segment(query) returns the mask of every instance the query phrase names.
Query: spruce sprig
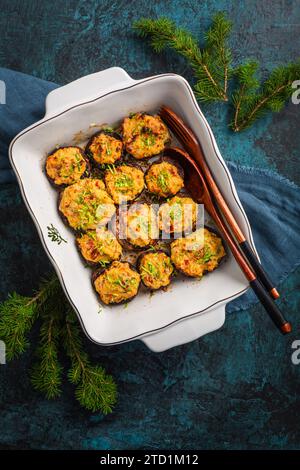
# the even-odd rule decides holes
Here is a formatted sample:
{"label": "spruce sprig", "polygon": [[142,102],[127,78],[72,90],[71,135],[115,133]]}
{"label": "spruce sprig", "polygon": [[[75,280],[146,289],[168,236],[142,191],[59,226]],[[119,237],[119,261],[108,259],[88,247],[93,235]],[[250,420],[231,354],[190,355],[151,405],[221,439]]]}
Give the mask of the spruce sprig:
{"label": "spruce sprig", "polygon": [[49,399],[57,398],[61,393],[62,373],[63,369],[59,361],[58,355],[59,351],[59,341],[61,337],[62,322],[65,305],[65,301],[57,303],[57,296],[52,296],[47,303],[43,305],[42,320],[40,331],[40,338],[38,347],[36,351],[37,361],[33,367],[31,373],[31,380],[35,389],[43,393]]}
{"label": "spruce sprig", "polygon": [[237,79],[238,87],[231,96],[231,103],[234,111],[232,120],[229,125],[233,131],[238,132],[245,130],[268,111],[276,112],[280,111],[293,92],[292,83],[300,78],[300,61],[276,68],[262,85],[256,77],[258,65],[254,60],[238,66],[234,71],[231,67],[231,52],[227,45],[232,25],[223,12],[219,12],[213,18],[212,24],[205,36],[205,47],[201,49],[192,35],[184,29],[177,27],[173,20],[163,17],[157,19],[143,18],[133,23],[133,27],[139,36],[150,39],[150,43],[154,50],[159,53],[164,49],[169,48],[174,50],[186,58],[193,70],[197,81],[194,87],[195,95],[198,100],[207,102],[228,101],[228,88],[229,80],[234,74]]}
{"label": "spruce sprig", "polygon": [[154,50],[158,53],[167,48],[173,49],[188,60],[195,74],[197,81],[194,88],[197,99],[208,102],[228,100],[227,92],[228,80],[230,73],[231,54],[227,46],[227,41],[231,28],[231,22],[226,18],[224,13],[220,12],[214,16],[211,27],[206,34],[206,46],[202,49],[199,47],[196,39],[187,31],[176,26],[175,22],[165,17],[156,19],[142,18],[134,23],[133,26],[138,35],[144,38],[150,38],[150,43]]}
{"label": "spruce sprig", "polygon": [[106,373],[104,369],[99,365],[93,366],[83,348],[81,336],[77,320],[73,311],[69,307],[65,320],[65,327],[63,330],[63,342],[65,350],[71,361],[71,367],[68,373],[68,378],[76,387],[75,395],[80,404],[87,409],[94,412],[100,410],[105,414],[110,413],[117,400],[117,394],[116,385],[112,377]]}
{"label": "spruce sprig", "polygon": [[48,280],[42,281],[40,288],[32,297],[28,297],[20,295],[15,292],[9,295],[8,299],[0,305],[0,339],[4,341],[6,345],[6,356],[8,360],[12,359],[23,353],[28,348],[29,344],[27,336],[38,316],[43,305],[47,303],[48,299],[55,293],[60,283],[55,275]]}
{"label": "spruce sprig", "polygon": [[34,388],[43,393],[48,399],[58,397],[61,393],[61,386],[63,369],[59,360],[59,349],[62,344],[71,361],[71,366],[68,376],[69,380],[76,385],[75,395],[81,406],[91,411],[99,410],[106,414],[111,412],[117,398],[116,385],[113,379],[101,366],[92,364],[87,354],[84,350],[81,336],[82,332],[77,319],[66,298],[57,277],[53,275],[52,277],[43,281],[38,291],[31,297],[27,297],[14,293],[9,296],[7,300],[0,304],[0,339],[4,341],[6,346],[6,357],[9,361],[24,352],[29,347],[28,335],[35,321],[39,318],[41,323],[38,347],[35,352],[36,362],[31,371],[31,380]]}
{"label": "spruce sprig", "polygon": [[258,119],[264,115],[269,111],[278,112],[282,109],[285,103],[291,96],[293,92],[292,83],[296,80],[300,78],[300,61],[275,68],[272,72],[267,80],[261,85],[256,76],[258,65],[256,62],[248,62],[240,66],[236,70],[236,75],[240,85],[239,89],[233,93],[232,100],[235,111],[233,119],[231,123],[231,127],[236,133],[249,127]]}

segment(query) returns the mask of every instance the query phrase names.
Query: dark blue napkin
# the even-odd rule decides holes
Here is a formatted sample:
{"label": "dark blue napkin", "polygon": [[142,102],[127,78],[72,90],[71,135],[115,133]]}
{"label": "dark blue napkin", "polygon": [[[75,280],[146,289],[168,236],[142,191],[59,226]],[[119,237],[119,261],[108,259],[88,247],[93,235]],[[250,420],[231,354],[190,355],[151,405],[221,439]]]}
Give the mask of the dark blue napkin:
{"label": "dark blue napkin", "polygon": [[[253,231],[255,243],[265,268],[270,274],[276,286],[285,279],[289,273],[299,265],[300,245],[299,223],[300,217],[299,188],[288,180],[275,173],[268,170],[260,170],[251,168],[239,167],[232,163],[228,162],[229,167],[242,203],[247,214]],[[0,183],[10,183],[17,184],[9,163],[7,152],[9,143],[18,132],[43,117],[45,99],[48,93],[59,85],[16,72],[0,68],[0,78],[6,85],[6,104],[0,104]],[[238,299],[230,303],[227,308],[228,312],[245,309],[257,301],[253,292],[249,292]]]}

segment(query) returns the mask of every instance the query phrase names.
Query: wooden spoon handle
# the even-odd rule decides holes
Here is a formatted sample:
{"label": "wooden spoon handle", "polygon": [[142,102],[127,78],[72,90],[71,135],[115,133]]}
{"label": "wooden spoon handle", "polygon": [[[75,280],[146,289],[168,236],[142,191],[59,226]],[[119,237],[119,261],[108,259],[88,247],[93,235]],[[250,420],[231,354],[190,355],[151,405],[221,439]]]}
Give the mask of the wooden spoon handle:
{"label": "wooden spoon handle", "polygon": [[276,299],[279,295],[276,288],[275,289],[272,282],[263,268],[257,257],[253,251],[248,241],[246,240],[238,244],[245,256],[249,261],[253,268],[257,276],[261,282],[265,287],[272,297]]}
{"label": "wooden spoon handle", "polygon": [[258,279],[253,280],[249,283],[251,287],[274,323],[281,332],[283,334],[290,333],[292,329],[290,323],[284,318],[283,314],[280,310],[277,305],[273,300],[268,294],[268,293]]}
{"label": "wooden spoon handle", "polygon": [[232,253],[248,281],[251,287],[274,323],[280,331],[284,334],[291,332],[291,325],[285,318],[283,314],[265,289],[261,282],[256,277],[255,273],[249,265],[238,248],[235,241],[227,227],[220,216],[217,209],[214,205],[208,192],[206,193],[203,201],[207,210],[215,222],[223,236],[229,246]]}
{"label": "wooden spoon handle", "polygon": [[210,189],[216,202],[225,218],[234,235],[237,240],[239,245],[245,256],[249,261],[253,268],[256,274],[271,296],[276,299],[280,296],[277,290],[274,286],[274,284],[264,270],[256,255],[249,244],[222,195],[216,183],[206,162],[200,143],[197,151],[194,155],[196,161],[204,175],[208,186]]}
{"label": "wooden spoon handle", "polygon": [[215,205],[205,179],[194,159],[188,153],[181,149],[176,147],[165,148],[165,154],[174,158],[181,164],[185,172],[185,185],[195,201],[204,204],[207,211],[215,222],[242,271],[259,299],[274,322],[281,332],[285,334],[291,331],[291,325],[285,319],[283,315],[256,276],[251,266],[241,252],[237,241],[234,237],[224,221],[219,208]]}

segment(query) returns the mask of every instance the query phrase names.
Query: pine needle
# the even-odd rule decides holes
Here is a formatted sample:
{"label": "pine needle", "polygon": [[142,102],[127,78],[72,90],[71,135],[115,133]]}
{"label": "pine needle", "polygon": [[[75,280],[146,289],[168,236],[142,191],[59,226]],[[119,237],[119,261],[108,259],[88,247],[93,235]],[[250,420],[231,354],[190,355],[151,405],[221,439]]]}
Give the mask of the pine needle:
{"label": "pine needle", "polygon": [[240,86],[232,95],[232,104],[235,112],[230,126],[236,133],[251,126],[256,120],[265,115],[268,111],[279,112],[293,93],[292,83],[300,78],[300,61],[276,68],[264,83],[260,84],[256,76],[258,65],[254,60],[241,65],[232,72],[231,65],[231,52],[227,45],[232,26],[231,22],[227,19],[224,12],[219,12],[213,18],[212,24],[205,36],[205,47],[201,50],[196,40],[189,32],[176,26],[175,22],[165,17],[156,19],[142,18],[134,23],[133,27],[137,34],[143,38],[149,38],[152,48],[158,53],[167,48],[172,49],[187,59],[194,72],[197,81],[194,87],[195,96],[200,101],[208,102],[228,101],[228,86],[229,80],[234,73]]}
{"label": "pine needle", "polygon": [[254,62],[249,62],[238,67],[235,73],[241,87],[233,93],[232,98],[233,105],[235,110],[233,119],[230,125],[232,129],[236,132],[244,130],[251,126],[256,120],[265,115],[268,111],[275,112],[279,112],[283,107],[294,91],[291,84],[296,80],[300,78],[300,60],[285,66],[281,66],[273,70],[268,79],[261,85],[256,76],[258,64]]}
{"label": "pine needle", "polygon": [[7,300],[0,305],[0,339],[6,344],[6,356],[7,360],[11,360],[24,352],[28,348],[29,344],[27,336],[38,316],[40,312],[40,308],[48,299],[57,288],[59,286],[59,282],[56,276],[55,276],[47,280],[43,281],[39,290],[33,297],[28,297],[20,295],[15,292],[9,295]]}
{"label": "pine needle", "polygon": [[116,384],[111,376],[107,374],[101,366],[91,364],[87,355],[83,350],[80,330],[77,319],[74,314],[73,310],[69,309],[66,318],[66,323],[64,329],[63,343],[65,350],[71,361],[71,367],[68,374],[69,380],[76,385],[75,395],[80,404],[87,409],[94,412],[100,410],[105,414],[112,412],[112,409],[116,402],[117,398]]}
{"label": "pine needle", "polygon": [[31,371],[31,380],[34,388],[44,394],[49,399],[58,397],[61,393],[62,372],[63,368],[60,364],[58,356],[59,342],[61,335],[61,326],[65,311],[67,307],[67,300],[58,282],[55,289],[48,284],[51,294],[48,291],[47,301],[40,308],[41,323],[39,344],[35,353],[37,360]]}
{"label": "pine needle", "polygon": [[58,360],[58,345],[61,332],[60,322],[61,320],[58,316],[48,313],[43,320],[40,332],[40,342],[36,354],[38,357],[38,361],[34,366],[31,373],[31,381],[35,389],[45,394],[48,399],[52,399],[58,397],[61,393],[62,370],[63,369]]}
{"label": "pine needle", "polygon": [[69,380],[76,385],[75,395],[79,403],[87,409],[94,412],[99,410],[106,414],[111,412],[117,398],[116,384],[111,376],[99,365],[92,365],[87,354],[83,349],[81,329],[76,316],[67,301],[56,275],[42,282],[40,288],[33,297],[27,297],[14,293],[9,296],[7,300],[0,305],[0,339],[4,341],[6,345],[7,360],[9,360],[24,352],[29,345],[27,336],[36,319],[40,317],[41,323],[39,343],[35,353],[37,359],[31,371],[31,380],[34,388],[42,393],[49,399],[58,397],[61,393],[62,374],[63,370],[59,360],[59,349],[61,342],[71,360],[71,367],[68,374]]}
{"label": "pine needle", "polygon": [[227,94],[228,80],[230,73],[231,54],[226,44],[231,28],[231,22],[226,18],[224,13],[219,13],[214,16],[212,25],[206,34],[206,45],[204,49],[200,49],[196,40],[189,32],[182,28],[178,28],[174,22],[166,17],[162,17],[157,19],[142,18],[134,23],[133,27],[137,34],[144,38],[150,38],[150,43],[155,52],[159,53],[163,50],[169,48],[174,50],[187,59],[191,66],[195,74],[197,81],[194,88],[196,97],[200,100],[208,102],[228,100]]}

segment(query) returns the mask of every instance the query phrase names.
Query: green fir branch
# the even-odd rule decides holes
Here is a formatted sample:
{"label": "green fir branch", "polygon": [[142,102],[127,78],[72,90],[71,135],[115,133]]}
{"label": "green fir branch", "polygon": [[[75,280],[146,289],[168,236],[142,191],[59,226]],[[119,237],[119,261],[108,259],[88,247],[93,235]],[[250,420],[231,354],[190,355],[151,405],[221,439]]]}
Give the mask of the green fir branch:
{"label": "green fir branch", "polygon": [[249,62],[237,68],[236,75],[240,86],[238,90],[233,93],[232,98],[234,109],[234,116],[230,125],[235,132],[239,132],[248,128],[258,119],[263,116],[269,111],[274,112],[279,112],[290,98],[293,92],[292,83],[296,80],[300,78],[300,61],[295,62],[285,66],[281,66],[273,70],[268,79],[261,85],[255,75],[259,64],[253,62]]}
{"label": "green fir branch", "polygon": [[40,313],[40,309],[60,286],[57,277],[54,276],[49,279],[42,282],[39,290],[35,293],[33,297],[28,297],[20,295],[15,292],[9,295],[8,299],[0,305],[0,339],[5,342],[6,348],[6,356],[7,360],[11,360],[24,352],[29,347],[29,342],[27,336],[33,325]]}
{"label": "green fir branch", "polygon": [[59,341],[61,333],[61,316],[53,313],[52,308],[43,318],[43,319],[40,331],[40,341],[36,353],[38,359],[31,372],[31,381],[35,389],[43,393],[49,399],[57,398],[61,393],[62,373],[63,369],[59,362],[58,355]]}
{"label": "green fir branch", "polygon": [[226,44],[231,28],[231,22],[226,19],[224,13],[219,13],[213,17],[212,25],[206,34],[206,48],[200,49],[196,40],[186,29],[178,28],[172,20],[164,17],[153,19],[142,18],[134,23],[133,27],[137,34],[144,38],[150,38],[150,43],[155,52],[160,52],[165,49],[169,48],[174,50],[187,59],[191,66],[198,81],[194,87],[196,96],[199,100],[208,102],[217,101],[228,101],[227,92],[228,80],[230,72],[231,54]]}
{"label": "green fir branch", "polygon": [[71,367],[68,374],[69,379],[76,387],[75,395],[80,404],[87,409],[94,412],[100,410],[105,414],[111,413],[117,399],[117,394],[116,385],[112,377],[106,373],[104,369],[100,366],[91,364],[87,354],[83,350],[80,327],[73,311],[69,307],[65,320],[65,326],[63,330],[63,343],[65,350],[71,361]]}
{"label": "green fir branch", "polygon": [[238,88],[233,92],[231,102],[235,111],[230,125],[233,131],[238,132],[250,127],[253,123],[269,111],[276,112],[281,110],[294,91],[292,87],[293,81],[300,79],[300,61],[276,68],[262,85],[256,77],[258,65],[255,61],[250,61],[237,67],[234,72],[231,68],[231,52],[227,45],[232,26],[231,22],[226,17],[225,12],[219,12],[213,18],[212,24],[205,36],[205,47],[201,50],[196,40],[189,32],[184,29],[177,27],[173,21],[165,17],[156,19],[142,18],[134,23],[133,27],[137,34],[144,38],[148,38],[153,49],[158,53],[167,48],[172,49],[187,59],[194,72],[196,83],[194,87],[195,96],[200,101],[208,102],[221,101],[228,101],[228,87],[230,79],[234,74],[238,82]]}
{"label": "green fir branch", "polygon": [[82,338],[82,332],[76,316],[69,304],[60,285],[58,278],[54,275],[41,283],[40,288],[33,297],[27,297],[14,293],[4,302],[0,306],[0,339],[4,341],[6,345],[7,360],[10,360],[24,352],[29,345],[27,337],[35,321],[39,316],[41,323],[39,341],[35,354],[36,360],[30,374],[33,387],[44,394],[48,399],[58,397],[61,393],[62,374],[63,370],[59,360],[59,348],[62,343],[71,361],[71,366],[68,377],[71,382],[76,385],[75,395],[81,406],[91,411],[101,411],[106,414],[111,412],[117,398],[116,385],[111,376],[106,374],[105,370],[100,365],[92,365],[87,354],[83,349]]}

